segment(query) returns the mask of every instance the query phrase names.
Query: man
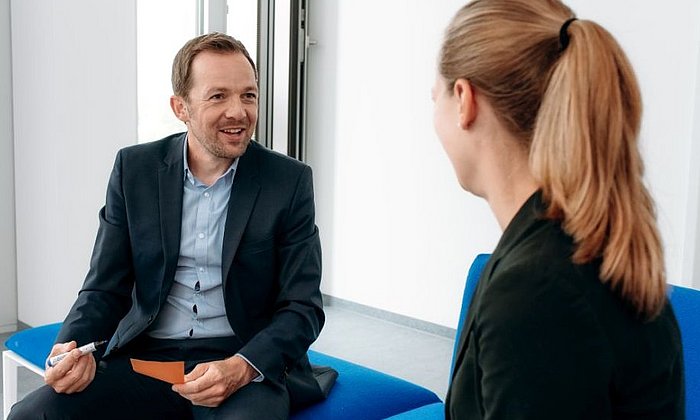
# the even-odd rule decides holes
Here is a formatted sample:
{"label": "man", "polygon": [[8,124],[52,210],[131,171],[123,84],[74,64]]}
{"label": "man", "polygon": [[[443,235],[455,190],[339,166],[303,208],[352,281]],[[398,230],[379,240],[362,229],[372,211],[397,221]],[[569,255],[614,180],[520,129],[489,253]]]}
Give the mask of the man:
{"label": "man", "polygon": [[[50,356],[70,352],[68,356],[46,371],[46,384],[14,406],[9,418],[171,418],[279,419],[289,417],[290,406],[300,406],[322,398],[322,392],[312,374],[306,352],[325,322],[319,288],[321,273],[319,234],[314,222],[312,177],[309,166],[267,150],[251,140],[257,120],[258,89],[255,67],[243,44],[231,37],[219,33],[200,36],[186,43],[174,59],[172,79],[174,93],[170,102],[176,117],[185,123],[188,132],[174,135],[156,142],[129,147],[118,152],[108,187],[106,202],[99,215],[100,223],[88,276],[64,323]],[[186,361],[185,383],[174,385],[133,372],[128,358]],[[75,346],[101,340],[110,340],[103,350],[82,356]]]}

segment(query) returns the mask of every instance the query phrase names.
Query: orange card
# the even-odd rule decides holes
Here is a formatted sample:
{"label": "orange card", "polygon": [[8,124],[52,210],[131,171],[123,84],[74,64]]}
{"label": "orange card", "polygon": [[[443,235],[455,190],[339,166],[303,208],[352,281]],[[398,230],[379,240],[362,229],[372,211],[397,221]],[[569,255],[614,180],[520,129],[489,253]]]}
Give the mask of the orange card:
{"label": "orange card", "polygon": [[144,375],[148,376],[173,384],[179,384],[184,383],[184,361],[163,362],[153,361],[148,361],[136,359],[130,359],[133,370]]}

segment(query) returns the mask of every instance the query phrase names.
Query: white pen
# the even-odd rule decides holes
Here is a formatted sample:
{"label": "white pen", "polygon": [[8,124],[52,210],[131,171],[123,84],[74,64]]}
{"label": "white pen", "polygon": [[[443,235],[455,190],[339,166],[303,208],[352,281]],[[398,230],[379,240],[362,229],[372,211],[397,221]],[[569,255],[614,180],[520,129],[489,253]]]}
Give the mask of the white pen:
{"label": "white pen", "polygon": [[[107,343],[107,341],[95,341],[77,348],[81,353],[83,355],[96,351],[97,347],[103,344]],[[54,366],[67,356],[71,352],[66,352],[49,358],[47,363],[50,368]]]}

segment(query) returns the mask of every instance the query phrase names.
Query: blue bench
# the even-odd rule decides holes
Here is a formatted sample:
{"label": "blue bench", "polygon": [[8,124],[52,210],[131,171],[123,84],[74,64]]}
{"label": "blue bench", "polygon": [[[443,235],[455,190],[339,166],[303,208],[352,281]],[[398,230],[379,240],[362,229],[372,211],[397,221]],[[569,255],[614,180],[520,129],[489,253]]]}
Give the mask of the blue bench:
{"label": "blue bench", "polygon": [[[406,381],[347,361],[310,350],[308,354],[312,364],[332,366],[339,374],[337,381],[326,400],[298,412],[291,417],[292,420],[330,419],[336,420],[381,419],[428,404],[440,401],[436,394],[426,389]],[[10,408],[17,400],[17,370],[20,366],[25,367],[42,376],[44,372],[44,364],[61,326],[60,322],[19,331],[8,338],[5,344],[8,350],[3,352],[3,397],[5,418],[9,413]]]}

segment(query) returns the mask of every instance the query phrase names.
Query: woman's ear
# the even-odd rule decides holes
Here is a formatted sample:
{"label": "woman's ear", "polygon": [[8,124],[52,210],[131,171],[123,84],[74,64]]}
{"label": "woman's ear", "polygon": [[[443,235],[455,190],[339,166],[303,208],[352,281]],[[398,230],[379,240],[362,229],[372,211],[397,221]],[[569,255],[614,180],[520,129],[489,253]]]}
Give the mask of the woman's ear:
{"label": "woman's ear", "polygon": [[475,90],[469,81],[465,79],[457,79],[454,84],[453,93],[458,100],[459,106],[458,126],[462,129],[467,129],[477,116],[477,104],[475,98]]}
{"label": "woman's ear", "polygon": [[189,115],[187,107],[184,99],[179,96],[174,95],[170,97],[170,105],[176,117],[183,122],[186,123],[190,120]]}

